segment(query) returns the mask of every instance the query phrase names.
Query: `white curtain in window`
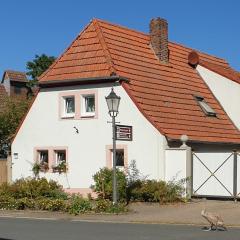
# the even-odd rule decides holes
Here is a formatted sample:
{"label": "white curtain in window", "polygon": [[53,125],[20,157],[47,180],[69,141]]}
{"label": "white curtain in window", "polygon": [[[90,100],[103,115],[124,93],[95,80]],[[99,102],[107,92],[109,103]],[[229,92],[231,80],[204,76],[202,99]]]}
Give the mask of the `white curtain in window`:
{"label": "white curtain in window", "polygon": [[66,98],[65,101],[65,105],[66,113],[74,113],[75,111],[75,107],[74,98],[72,97],[70,98]]}
{"label": "white curtain in window", "polygon": [[66,161],[66,155],[65,151],[60,151],[56,152],[56,157],[57,163],[67,162]]}
{"label": "white curtain in window", "polygon": [[85,99],[85,106],[86,112],[95,112],[95,100],[94,96],[86,96]]}

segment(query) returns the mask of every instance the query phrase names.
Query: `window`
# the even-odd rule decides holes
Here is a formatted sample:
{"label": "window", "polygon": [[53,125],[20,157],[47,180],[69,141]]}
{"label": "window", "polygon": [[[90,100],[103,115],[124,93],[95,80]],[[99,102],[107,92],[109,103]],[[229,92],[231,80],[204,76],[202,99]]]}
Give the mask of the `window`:
{"label": "window", "polygon": [[95,114],[95,95],[91,94],[92,95],[83,95],[82,98],[82,115],[83,117],[94,116]]}
{"label": "window", "polygon": [[56,150],[54,151],[55,153],[55,164],[52,166],[53,172],[63,173],[64,171],[66,174],[67,169],[66,156],[66,150]]}
{"label": "window", "polygon": [[56,150],[55,153],[55,161],[56,165],[63,163],[66,163],[66,150]]}
{"label": "window", "polygon": [[38,169],[42,172],[47,172],[49,169],[49,157],[48,150],[38,150],[37,153],[37,164],[38,162],[40,169]]}
{"label": "window", "polygon": [[216,117],[216,113],[211,106],[209,106],[206,102],[203,97],[199,96],[195,96],[195,97],[198,102],[198,103],[204,112],[207,116],[211,116]]}
{"label": "window", "polygon": [[[125,165],[124,156],[125,158],[124,153],[124,149],[116,149],[116,167],[119,169],[124,169]],[[112,161],[111,167],[113,167],[113,151],[111,148],[111,163]]]}
{"label": "window", "polygon": [[66,117],[74,117],[75,113],[75,100],[74,96],[68,96],[63,98],[64,102],[63,116]]}
{"label": "window", "polygon": [[62,121],[63,119],[74,120],[78,120],[83,119],[81,120],[92,119],[97,119],[98,117],[98,103],[97,98],[98,100],[98,94],[97,90],[77,90],[75,91],[67,92],[63,92],[59,93],[59,117]]}
{"label": "window", "polygon": [[48,150],[39,150],[38,153],[38,161],[40,165],[46,165],[46,164],[48,165],[49,158],[48,157]]}
{"label": "window", "polygon": [[124,150],[122,149],[117,149],[116,152],[116,166],[119,167],[124,167]]}

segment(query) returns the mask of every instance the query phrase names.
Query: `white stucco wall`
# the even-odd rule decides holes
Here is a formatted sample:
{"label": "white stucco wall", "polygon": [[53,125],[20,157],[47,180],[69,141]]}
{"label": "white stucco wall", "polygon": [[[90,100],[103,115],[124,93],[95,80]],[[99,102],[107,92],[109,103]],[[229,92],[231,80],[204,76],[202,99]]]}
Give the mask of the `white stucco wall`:
{"label": "white stucco wall", "polygon": [[10,95],[10,82],[9,78],[8,78],[4,79],[4,80],[3,84],[5,88],[8,95]]}
{"label": "white stucco wall", "polygon": [[[34,147],[53,147],[64,146],[68,147],[68,160],[69,170],[67,175],[55,173],[42,174],[42,176],[58,180],[66,188],[88,188],[93,183],[92,179],[92,175],[102,167],[106,166],[106,146],[112,144],[112,131],[111,124],[106,122],[111,120],[109,116],[105,98],[110,93],[111,85],[100,85],[92,86],[77,86],[65,88],[46,89],[41,91],[38,95],[15,139],[12,145],[12,155],[13,167],[12,172],[13,180],[22,177],[32,176],[32,164],[34,160]],[[146,119],[139,111],[125,91],[121,86],[115,86],[115,91],[121,98],[119,113],[116,119],[120,124],[133,126],[133,142],[117,141],[117,145],[127,145],[128,155],[128,163],[132,160],[136,160],[138,168],[143,174],[155,179],[164,178],[164,153],[165,139]],[[59,120],[59,94],[68,91],[84,91],[87,90],[97,90],[98,94],[98,119],[71,120]],[[79,129],[79,135],[75,132],[74,125]],[[18,154],[17,160],[16,153]]]}
{"label": "white stucco wall", "polygon": [[240,98],[240,84],[228,79],[225,77],[218,74],[199,65],[198,64],[197,69],[197,70],[206,83],[209,87],[224,109],[228,115],[237,127],[240,129],[240,110],[239,106]]}

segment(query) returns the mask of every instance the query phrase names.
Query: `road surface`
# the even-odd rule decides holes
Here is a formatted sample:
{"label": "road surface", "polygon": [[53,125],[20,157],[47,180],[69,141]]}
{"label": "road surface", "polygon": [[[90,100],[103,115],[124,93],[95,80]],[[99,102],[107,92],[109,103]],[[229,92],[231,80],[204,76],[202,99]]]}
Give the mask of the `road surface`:
{"label": "road surface", "polygon": [[65,220],[30,219],[22,218],[0,218],[0,240],[91,240],[149,240],[174,240],[187,240],[191,239],[198,240],[212,240],[216,239],[221,240],[221,239],[238,240],[240,239],[240,229],[234,228],[231,229],[227,232],[222,231],[206,232],[202,231],[200,226],[195,226],[170,225],[150,224],[119,223],[108,223]]}

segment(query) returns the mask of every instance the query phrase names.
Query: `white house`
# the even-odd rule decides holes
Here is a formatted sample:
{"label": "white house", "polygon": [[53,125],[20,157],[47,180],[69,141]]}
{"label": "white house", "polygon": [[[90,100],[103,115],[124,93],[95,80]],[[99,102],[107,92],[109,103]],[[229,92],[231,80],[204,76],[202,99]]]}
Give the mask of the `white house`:
{"label": "white house", "polygon": [[[32,176],[32,166],[34,162],[45,163],[49,169],[41,173],[42,176],[59,181],[68,192],[91,193],[92,175],[104,166],[112,167],[112,130],[105,97],[110,93],[112,86],[117,95],[121,97],[119,113],[116,119],[119,125],[132,126],[132,141],[117,141],[117,165],[124,168],[134,159],[140,171],[151,178],[168,180],[192,177],[187,188],[193,196],[219,196],[237,198],[240,191],[240,169],[237,163],[240,144],[240,113],[236,103],[240,101],[240,74],[232,69],[225,60],[193,50],[184,46],[168,41],[168,24],[163,18],[152,19],[150,26],[150,34],[143,33],[100,20],[93,19],[48,70],[39,79],[40,89],[28,113],[22,123],[12,143],[12,181],[22,177]],[[54,171],[54,165],[67,161],[67,172],[60,174]]]}

